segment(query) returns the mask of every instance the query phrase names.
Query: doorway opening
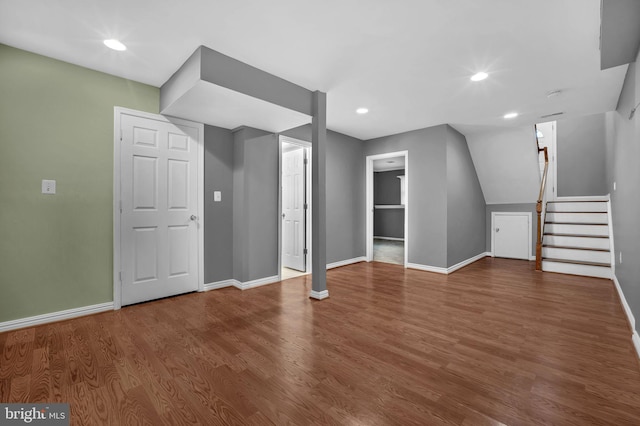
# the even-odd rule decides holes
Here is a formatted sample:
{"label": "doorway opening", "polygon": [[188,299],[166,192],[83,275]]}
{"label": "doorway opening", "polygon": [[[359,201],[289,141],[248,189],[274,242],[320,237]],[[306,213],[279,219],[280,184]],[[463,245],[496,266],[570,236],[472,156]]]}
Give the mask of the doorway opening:
{"label": "doorway opening", "polygon": [[279,272],[281,281],[311,273],[311,143],[283,136],[280,136],[280,176],[279,213],[280,221],[279,244]]}
{"label": "doorway opening", "polygon": [[367,194],[366,198],[367,206],[367,230],[366,235],[367,261],[376,261],[399,264],[406,267],[408,260],[408,209],[409,201],[408,178],[408,151],[402,151],[376,155],[367,156],[366,169]]}

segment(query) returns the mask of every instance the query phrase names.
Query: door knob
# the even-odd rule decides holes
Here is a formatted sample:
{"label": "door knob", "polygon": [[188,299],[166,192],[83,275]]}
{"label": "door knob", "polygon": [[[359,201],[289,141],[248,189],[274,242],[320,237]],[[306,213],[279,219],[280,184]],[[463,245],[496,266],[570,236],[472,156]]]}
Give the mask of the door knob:
{"label": "door knob", "polygon": [[197,216],[195,215],[191,215],[190,218],[191,221],[193,221],[197,220]]}
{"label": "door knob", "polygon": [[498,228],[496,228],[496,232],[499,232],[501,230]]}

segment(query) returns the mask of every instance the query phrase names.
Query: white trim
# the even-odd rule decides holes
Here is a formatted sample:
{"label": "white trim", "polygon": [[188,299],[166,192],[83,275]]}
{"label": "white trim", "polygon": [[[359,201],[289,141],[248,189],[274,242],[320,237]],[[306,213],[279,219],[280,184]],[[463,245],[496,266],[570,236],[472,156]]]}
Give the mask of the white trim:
{"label": "white trim", "polygon": [[626,315],[632,330],[635,330],[635,319],[633,314],[627,302],[624,294],[622,290],[619,282],[615,274],[612,274],[612,278],[613,282],[618,294],[624,311]]}
{"label": "white trim", "polygon": [[618,294],[624,311],[627,317],[632,333],[632,342],[637,354],[638,358],[640,358],[640,336],[635,328],[635,318],[627,302],[618,280],[615,274],[616,273],[612,273],[612,278],[613,282]]}
{"label": "white trim", "polygon": [[405,162],[405,192],[406,196],[404,208],[404,235],[405,241],[404,260],[403,264],[405,268],[409,267],[408,259],[409,259],[408,247],[409,233],[409,205],[410,201],[409,168],[409,150],[400,151],[366,156],[366,174],[365,178],[366,186],[366,229],[365,233],[366,239],[365,243],[366,249],[366,261],[369,262],[373,260],[373,240],[374,236],[373,223],[374,199],[373,192],[373,180],[374,176],[373,163],[376,160],[404,156]]}
{"label": "white trim", "polygon": [[490,256],[490,254],[486,252],[484,252],[477,255],[458,263],[458,264],[452,266],[447,268],[447,272],[445,273],[449,274],[458,270],[485,257]]}
{"label": "white trim", "polygon": [[495,216],[505,215],[526,216],[528,217],[528,238],[527,247],[528,251],[527,258],[522,260],[535,260],[535,256],[532,252],[532,231],[533,233],[532,224],[532,212],[510,212],[492,211],[491,214],[491,252],[493,257],[495,257]]}
{"label": "white trim", "polygon": [[104,303],[86,306],[29,317],[8,321],[0,323],[0,332],[2,332],[40,325],[48,323],[60,321],[107,311],[114,310],[114,305],[112,301]]}
{"label": "white trim", "polygon": [[274,283],[281,281],[279,275],[274,275],[276,276],[267,277],[246,282],[240,282],[235,279],[233,285],[237,288],[241,290],[245,290],[257,287]]}
{"label": "white trim", "polygon": [[410,264],[407,264],[407,268],[420,270],[430,272],[442,274],[447,274],[447,268],[424,265],[412,263],[408,263]]}
{"label": "white trim", "polygon": [[198,129],[197,150],[197,174],[198,200],[197,215],[199,219],[197,223],[198,245],[198,291],[205,291],[204,276],[204,159],[204,124],[195,122],[141,111],[115,106],[114,111],[114,165],[113,188],[113,296],[113,309],[121,309],[121,283],[120,279],[121,265],[120,252],[121,248],[120,233],[121,224],[120,217],[120,194],[121,160],[120,156],[121,146],[121,115],[125,114],[147,119],[162,121],[172,123],[184,124]]}
{"label": "white trim", "polygon": [[362,257],[353,258],[327,264],[326,269],[331,269],[339,267],[357,263],[361,262],[365,262],[367,261],[366,257],[362,256]]}
{"label": "white trim", "polygon": [[393,241],[404,241],[404,238],[387,237],[379,236],[375,236],[372,238],[377,239]]}
{"label": "white trim", "polygon": [[640,359],[640,336],[637,331],[634,330],[632,337],[632,341],[637,354]]}
{"label": "white trim", "polygon": [[531,256],[530,255],[528,260],[531,261],[536,261],[536,256],[532,256],[534,255]]}
{"label": "white trim", "polygon": [[452,266],[447,268],[411,263],[408,264],[408,268],[437,273],[448,275],[462,268],[483,258],[492,256],[491,252],[483,252]]}
{"label": "white trim", "polygon": [[[615,276],[616,264],[616,258],[614,240],[614,236],[612,218],[613,214],[612,213],[612,206],[610,198],[607,202],[607,212],[609,232],[609,239],[610,261],[612,275]],[[610,196],[610,194],[607,195]]]}
{"label": "white trim", "polygon": [[216,290],[217,289],[229,287],[235,287],[237,282],[237,281],[233,279],[229,279],[229,280],[218,281],[216,282],[208,283],[204,285],[204,291]]}
{"label": "white trim", "polygon": [[321,300],[325,299],[329,297],[329,294],[328,290],[324,290],[320,292],[319,292],[312,290],[311,289],[309,296],[309,297],[317,300]]}
{"label": "white trim", "polygon": [[282,153],[282,143],[285,142],[291,144],[300,146],[305,149],[307,162],[306,167],[306,174],[305,178],[306,182],[307,211],[306,218],[306,246],[307,252],[305,262],[305,274],[311,274],[312,272],[312,211],[312,153],[312,143],[306,141],[282,135],[278,135],[278,148],[279,152],[278,163],[278,244],[277,248],[278,252],[278,276],[281,281],[282,277],[282,219]]}

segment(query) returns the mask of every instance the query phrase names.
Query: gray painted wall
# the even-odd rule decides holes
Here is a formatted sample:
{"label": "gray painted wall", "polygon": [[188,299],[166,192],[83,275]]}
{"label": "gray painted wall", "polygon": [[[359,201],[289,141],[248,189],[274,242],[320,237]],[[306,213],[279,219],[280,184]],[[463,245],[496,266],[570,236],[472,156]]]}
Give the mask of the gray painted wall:
{"label": "gray painted wall", "polygon": [[[205,216],[204,241],[204,265],[205,283],[211,283],[233,278],[233,229],[231,225],[233,221],[233,154],[234,150],[233,137],[231,131],[217,127],[205,125],[204,130],[205,151],[204,164],[205,169],[204,212]],[[220,202],[214,202],[214,191],[222,191],[222,197]]]}
{"label": "gray painted wall", "polygon": [[408,150],[408,193],[409,197],[408,228],[408,243],[409,263],[439,267],[449,267],[485,251],[485,204],[483,194],[465,137],[454,129],[446,124],[366,141],[365,145],[365,155],[371,155]]}
{"label": "gray painted wall", "polygon": [[[327,263],[333,263],[339,261],[365,256],[365,163],[362,141],[333,131],[327,131],[326,175],[327,193]],[[311,125],[306,125],[281,133],[287,136],[305,141],[311,141]]]}
{"label": "gray painted wall", "polygon": [[401,194],[400,179],[397,177],[405,174],[404,170],[393,170],[395,171],[374,172],[374,204],[386,204],[397,205],[401,204]]}
{"label": "gray painted wall", "polygon": [[[408,225],[408,245],[409,263],[440,267],[447,267],[447,232],[446,155],[446,126],[442,125],[370,140],[364,143],[364,156],[408,150],[408,194],[409,198]],[[360,219],[364,225],[365,219],[364,211]]]}
{"label": "gray painted wall", "polygon": [[491,220],[492,212],[532,212],[532,244],[531,251],[532,255],[535,255],[535,246],[537,238],[537,223],[536,202],[532,203],[522,204],[494,204],[486,205],[486,251],[491,253]]}
{"label": "gray painted wall", "polygon": [[276,135],[271,134],[247,140],[245,148],[245,193],[247,197],[245,201],[245,212],[248,216],[248,222],[244,230],[247,234],[246,239],[248,245],[246,250],[247,274],[244,281],[249,281],[273,276],[278,274],[278,213],[279,157],[278,140]]}
{"label": "gray painted wall", "polygon": [[[374,172],[374,205],[399,205],[401,202],[401,189],[399,176],[404,175],[404,170],[393,170],[395,171]],[[398,238],[404,238],[404,209],[374,209],[374,236]]]}
{"label": "gray painted wall", "polygon": [[233,278],[241,282],[277,275],[277,252],[278,242],[277,238],[278,184],[278,147],[275,135],[253,128],[243,127],[233,132],[234,155],[233,182],[234,193],[233,200]]}
{"label": "gray painted wall", "polygon": [[450,126],[446,126],[447,146],[446,156],[447,196],[447,266],[451,266],[484,252],[486,244],[485,235],[485,201],[483,193],[465,137]]}
{"label": "gray painted wall", "polygon": [[606,155],[605,151],[606,127],[604,114],[594,114],[563,120],[557,121],[557,162],[558,184],[557,193],[559,197],[572,196],[591,196],[604,195],[608,193],[606,182]]}
{"label": "gray painted wall", "polygon": [[[630,111],[640,100],[640,68],[637,60],[629,66],[616,111],[609,113],[606,121],[610,126],[607,133],[609,137],[606,144],[607,182],[611,197],[616,265],[615,273],[628,303],[636,319],[636,330],[640,330],[640,279],[640,227],[637,222],[640,215],[640,111],[636,113],[633,119],[629,120]],[[613,182],[617,182],[617,190],[613,192]],[[621,264],[619,256],[620,252],[624,253]]]}
{"label": "gray painted wall", "polygon": [[374,209],[374,236],[377,237],[404,238],[404,209]]}

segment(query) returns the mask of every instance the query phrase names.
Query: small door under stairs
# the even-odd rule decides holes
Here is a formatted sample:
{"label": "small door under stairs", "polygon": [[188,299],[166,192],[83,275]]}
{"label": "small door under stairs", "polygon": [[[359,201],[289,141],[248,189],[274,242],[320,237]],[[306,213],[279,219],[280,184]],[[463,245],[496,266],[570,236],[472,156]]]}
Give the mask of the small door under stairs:
{"label": "small door under stairs", "polygon": [[545,271],[612,279],[611,258],[611,250],[607,201],[554,201],[547,204],[544,228],[542,255],[542,270]]}

